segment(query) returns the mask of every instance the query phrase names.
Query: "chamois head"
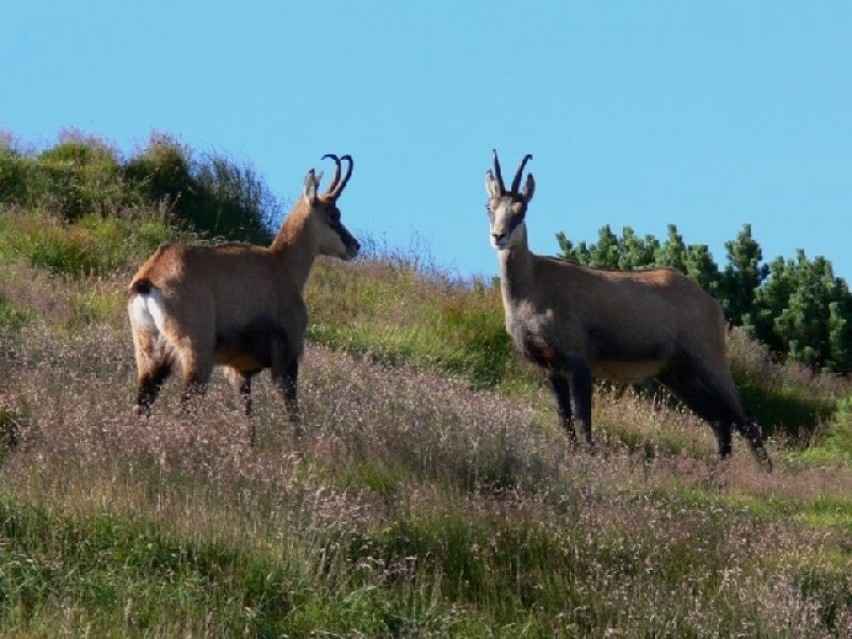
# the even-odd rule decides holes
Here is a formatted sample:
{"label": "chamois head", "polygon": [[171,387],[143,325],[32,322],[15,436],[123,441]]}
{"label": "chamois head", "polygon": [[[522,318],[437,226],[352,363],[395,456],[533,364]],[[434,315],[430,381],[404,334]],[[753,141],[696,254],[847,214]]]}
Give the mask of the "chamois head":
{"label": "chamois head", "polygon": [[506,250],[524,240],[526,234],[524,222],[527,206],[534,194],[535,182],[532,174],[528,174],[523,190],[519,190],[525,164],[532,158],[531,154],[525,155],[515,175],[508,191],[505,187],[496,150],[494,150],[494,170],[488,170],[486,174],[486,190],[489,196],[487,208],[490,221],[490,235],[492,245],[499,250]]}
{"label": "chamois head", "polygon": [[[324,193],[318,193],[322,172],[317,175],[313,168],[309,171],[305,179],[303,195],[310,209],[310,217],[317,230],[319,253],[347,260],[354,258],[360,249],[359,243],[341,222],[341,213],[337,205],[337,200],[351,177],[353,166],[352,158],[348,155],[339,156],[332,154],[325,154],[322,159],[331,158],[335,163],[335,170],[328,190]],[[345,172],[341,178],[341,160],[347,161],[348,165]]]}

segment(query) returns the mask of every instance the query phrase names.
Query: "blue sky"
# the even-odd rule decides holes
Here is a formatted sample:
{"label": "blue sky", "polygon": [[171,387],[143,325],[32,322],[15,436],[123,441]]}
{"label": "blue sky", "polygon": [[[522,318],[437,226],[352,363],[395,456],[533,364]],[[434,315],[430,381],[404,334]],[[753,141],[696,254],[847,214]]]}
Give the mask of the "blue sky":
{"label": "blue sky", "polygon": [[809,257],[825,255],[845,279],[852,280],[852,8],[849,1],[579,2],[562,1],[296,2],[150,0],[146,2],[13,0],[4,4],[0,41],[0,128],[37,147],[53,144],[62,128],[75,128],[108,139],[129,154],[155,131],[168,132],[198,151],[220,151],[252,166],[283,201],[299,196],[305,172],[326,152],[353,154],[356,171],[340,203],[348,227],[394,247],[427,249],[438,265],[462,275],[495,275],[497,261],[489,245],[483,179],[495,146],[508,174],[527,151],[538,188],[527,217],[532,250],[548,255],[558,251],[554,233],[563,229],[572,240],[594,240],[603,223],[665,237],[667,224],[675,223],[688,243],[708,243],[718,263],[725,263],[724,244],[749,222],[767,260],[804,247]]}

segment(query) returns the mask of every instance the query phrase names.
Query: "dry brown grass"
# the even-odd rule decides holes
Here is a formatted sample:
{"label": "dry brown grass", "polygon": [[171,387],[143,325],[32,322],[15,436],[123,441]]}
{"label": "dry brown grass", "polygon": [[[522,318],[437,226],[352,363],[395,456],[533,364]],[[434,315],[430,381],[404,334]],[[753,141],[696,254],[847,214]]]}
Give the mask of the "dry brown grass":
{"label": "dry brown grass", "polygon": [[[343,635],[394,636],[374,610],[390,607],[404,617],[408,636],[519,636],[525,623],[531,636],[626,635],[839,637],[852,630],[852,547],[849,543],[852,472],[847,465],[815,467],[789,461],[785,450],[773,444],[777,472],[764,474],[738,439],[733,460],[720,466],[714,459],[711,430],[692,415],[627,392],[599,388],[594,406],[601,449],[596,456],[569,448],[545,388],[533,385],[509,395],[492,390],[472,391],[466,379],[448,379],[416,367],[310,346],[306,353],[300,386],[306,434],[298,441],[284,424],[282,403],[264,377],[256,387],[258,446],[251,448],[237,398],[219,376],[191,416],[180,412],[176,380],[168,385],[149,420],[139,420],[131,411],[134,382],[132,347],[123,322],[82,321],[66,289],[29,295],[25,284],[5,286],[7,296],[45,312],[65,308],[71,318],[52,324],[37,320],[0,335],[0,413],[17,429],[18,447],[5,453],[0,481],[2,499],[33,504],[57,517],[93,518],[103,513],[152,527],[166,537],[218,544],[253,556],[298,563],[307,581],[301,596],[329,602],[308,621]],[[356,593],[369,593],[363,618],[340,616]],[[33,287],[51,284],[35,271]],[[203,606],[186,616],[214,614]]]}

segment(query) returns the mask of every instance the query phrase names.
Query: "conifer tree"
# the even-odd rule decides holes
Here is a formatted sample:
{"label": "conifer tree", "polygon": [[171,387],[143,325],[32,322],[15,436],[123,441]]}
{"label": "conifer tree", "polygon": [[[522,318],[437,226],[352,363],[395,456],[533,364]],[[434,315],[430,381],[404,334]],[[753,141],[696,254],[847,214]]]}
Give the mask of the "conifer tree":
{"label": "conifer tree", "polygon": [[666,241],[657,249],[655,257],[655,261],[658,266],[666,266],[675,269],[684,274],[687,274],[688,250],[681,235],[674,224],[669,224],[667,228],[668,235]]}
{"label": "conifer tree", "polygon": [[750,315],[754,312],[755,293],[769,273],[768,267],[762,263],[762,249],[753,237],[750,223],[745,225],[735,240],[725,243],[728,261],[721,278],[721,300],[729,321],[737,325],[754,323]]}

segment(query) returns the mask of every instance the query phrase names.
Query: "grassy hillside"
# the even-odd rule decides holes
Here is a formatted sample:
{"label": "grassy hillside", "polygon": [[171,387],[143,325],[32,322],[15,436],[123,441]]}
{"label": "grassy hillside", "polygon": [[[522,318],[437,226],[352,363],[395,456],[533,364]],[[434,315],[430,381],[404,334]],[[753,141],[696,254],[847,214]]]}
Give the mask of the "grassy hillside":
{"label": "grassy hillside", "polygon": [[282,405],[264,376],[257,386],[258,445],[251,449],[238,400],[218,375],[195,420],[179,412],[177,384],[169,384],[148,422],[131,415],[135,372],[124,307],[124,289],[136,265],[162,240],[178,237],[159,209],[143,207],[123,215],[83,214],[70,222],[42,207],[6,206],[0,212],[0,635],[11,637],[225,637],[543,637],[665,636],[848,637],[852,632],[852,418],[849,382],[774,363],[760,347],[735,332],[728,348],[738,382],[768,431],[776,472],[763,474],[739,438],[730,464],[715,463],[711,430],[670,401],[604,385],[595,389],[595,435],[602,446],[595,457],[570,448],[557,424],[551,398],[536,373],[516,358],[505,335],[497,293],[490,282],[459,282],[415,266],[418,256],[371,250],[358,262],[319,261],[306,291],[312,320],[300,388],[305,416],[305,436],[297,442],[285,424]]}

